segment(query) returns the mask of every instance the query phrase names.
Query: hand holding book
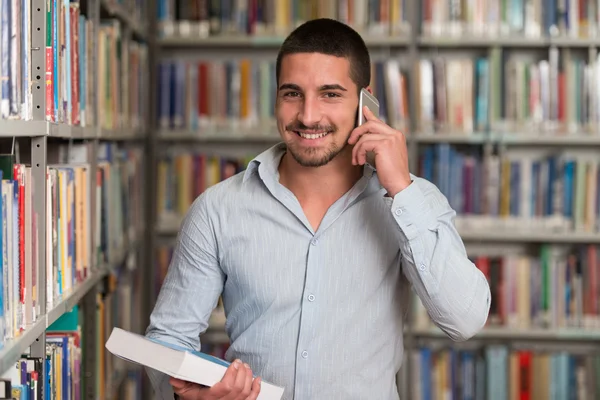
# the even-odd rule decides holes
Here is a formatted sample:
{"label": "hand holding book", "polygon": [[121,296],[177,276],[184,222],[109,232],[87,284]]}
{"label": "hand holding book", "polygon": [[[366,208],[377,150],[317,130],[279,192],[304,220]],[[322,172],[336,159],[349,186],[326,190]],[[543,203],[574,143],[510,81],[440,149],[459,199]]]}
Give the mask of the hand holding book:
{"label": "hand holding book", "polygon": [[227,369],[221,381],[210,387],[205,386],[175,378],[171,378],[169,382],[180,400],[256,400],[260,392],[261,377],[254,378],[249,364],[244,364],[239,360],[235,360]]}

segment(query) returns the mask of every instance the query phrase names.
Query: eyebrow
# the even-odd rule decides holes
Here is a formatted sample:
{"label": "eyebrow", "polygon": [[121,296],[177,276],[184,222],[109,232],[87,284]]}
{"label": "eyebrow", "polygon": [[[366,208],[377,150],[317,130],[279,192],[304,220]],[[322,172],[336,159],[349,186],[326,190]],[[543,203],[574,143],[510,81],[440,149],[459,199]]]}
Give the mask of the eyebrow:
{"label": "eyebrow", "polygon": [[[319,87],[319,91],[333,90],[337,90],[346,91],[348,90],[342,86],[338,84],[327,84]],[[301,91],[301,89],[298,85],[290,83],[285,83],[281,85],[280,84],[279,90],[287,90],[285,89],[292,90]]]}

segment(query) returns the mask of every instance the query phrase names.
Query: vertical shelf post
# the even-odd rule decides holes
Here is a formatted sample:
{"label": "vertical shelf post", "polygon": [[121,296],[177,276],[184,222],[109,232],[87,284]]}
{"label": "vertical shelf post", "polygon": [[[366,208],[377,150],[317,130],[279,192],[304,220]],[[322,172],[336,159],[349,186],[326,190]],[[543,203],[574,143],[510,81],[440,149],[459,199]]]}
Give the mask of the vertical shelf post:
{"label": "vertical shelf post", "polygon": [[[30,9],[31,11],[31,63],[29,72],[30,76],[32,96],[32,115],[34,120],[46,120],[46,80],[45,76],[46,66],[46,42],[47,18],[46,1],[38,0],[40,1],[32,1]],[[40,132],[41,135],[47,132]]]}
{"label": "vertical shelf post", "polygon": [[[31,143],[31,150],[33,213],[37,226],[36,235],[37,250],[33,253],[37,255],[36,268],[38,318],[46,318],[46,197],[47,139],[47,132],[39,132],[39,136],[33,137]],[[31,100],[32,114],[33,120],[45,120],[46,100],[45,66],[46,62],[45,56],[46,30],[46,2],[42,1],[30,2],[31,22],[31,29],[30,33],[31,43],[31,61],[29,73],[32,95]],[[46,342],[45,331],[30,345],[31,356],[45,360],[46,354]],[[45,362],[42,362],[42,376],[46,376]],[[41,385],[41,397],[45,398],[44,385]]]}
{"label": "vertical shelf post", "polygon": [[[32,180],[33,215],[36,221],[37,229],[36,234],[37,250],[33,254],[37,254],[36,267],[37,267],[36,276],[37,288],[38,318],[46,318],[46,222],[46,199],[47,139],[45,135],[32,138],[31,146]],[[31,356],[45,360],[46,352],[45,331],[31,344]],[[46,375],[45,363],[42,361],[42,376]],[[42,399],[44,396],[43,391],[44,385],[42,385]]]}

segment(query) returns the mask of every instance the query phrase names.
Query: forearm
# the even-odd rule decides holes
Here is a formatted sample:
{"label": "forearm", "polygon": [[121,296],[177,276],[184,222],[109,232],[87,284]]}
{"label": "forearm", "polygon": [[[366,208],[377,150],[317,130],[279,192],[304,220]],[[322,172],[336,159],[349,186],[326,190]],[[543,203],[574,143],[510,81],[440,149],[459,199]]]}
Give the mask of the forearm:
{"label": "forearm", "polygon": [[485,277],[468,258],[463,243],[452,222],[455,213],[449,206],[445,198],[433,184],[417,178],[410,186],[391,199],[391,210],[399,228],[398,235],[402,257],[403,270],[435,324],[454,340],[465,340],[471,337],[483,327],[487,319],[491,297],[488,283]]}
{"label": "forearm", "polygon": [[[199,336],[207,329],[210,316],[217,303],[223,288],[224,276],[217,260],[216,244],[203,199],[199,198],[192,206],[182,225],[165,280],[162,286],[155,306],[150,317],[150,323],[146,331],[146,337],[198,351],[201,346]],[[157,371],[146,369],[153,387],[161,399],[173,399],[173,393],[168,376]]]}

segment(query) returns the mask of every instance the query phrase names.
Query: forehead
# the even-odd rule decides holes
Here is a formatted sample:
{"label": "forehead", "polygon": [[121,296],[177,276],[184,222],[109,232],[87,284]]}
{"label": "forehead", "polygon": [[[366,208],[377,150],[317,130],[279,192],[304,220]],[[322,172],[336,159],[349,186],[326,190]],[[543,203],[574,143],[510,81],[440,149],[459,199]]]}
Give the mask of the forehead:
{"label": "forehead", "polygon": [[280,74],[280,83],[294,83],[302,86],[325,85],[323,84],[342,83],[348,85],[352,82],[350,76],[350,63],[347,58],[328,55],[320,53],[297,53],[284,56],[281,61]]}

